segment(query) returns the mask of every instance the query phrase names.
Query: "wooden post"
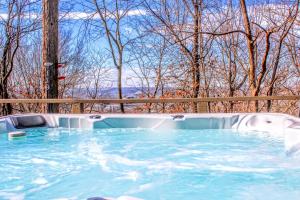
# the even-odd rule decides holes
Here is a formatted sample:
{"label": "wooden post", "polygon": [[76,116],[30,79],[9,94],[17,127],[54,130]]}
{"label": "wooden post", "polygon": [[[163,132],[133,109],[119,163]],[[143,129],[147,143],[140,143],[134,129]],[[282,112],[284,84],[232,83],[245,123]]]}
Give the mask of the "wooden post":
{"label": "wooden post", "polygon": [[[57,68],[58,58],[58,0],[43,0],[43,18],[42,22],[43,34],[43,38],[42,45],[43,43],[42,57],[43,61],[42,74],[42,94],[43,98],[54,99],[58,99],[58,72]],[[55,113],[59,112],[58,108],[58,104],[49,103],[47,107],[48,113]]]}
{"label": "wooden post", "polygon": [[75,103],[77,104],[72,104],[72,114],[83,114],[84,112],[84,104],[82,103]]}
{"label": "wooden post", "polygon": [[208,102],[199,102],[198,104],[197,102],[197,106],[198,108],[197,107],[198,113],[208,113]]}

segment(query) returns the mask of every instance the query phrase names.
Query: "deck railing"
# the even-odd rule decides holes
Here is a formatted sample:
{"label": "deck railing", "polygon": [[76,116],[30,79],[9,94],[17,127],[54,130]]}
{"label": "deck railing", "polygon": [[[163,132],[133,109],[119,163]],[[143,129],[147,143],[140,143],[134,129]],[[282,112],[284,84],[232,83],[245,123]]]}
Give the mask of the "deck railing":
{"label": "deck railing", "polygon": [[203,113],[208,112],[208,103],[219,102],[240,102],[269,101],[281,100],[286,101],[299,101],[298,105],[300,108],[300,95],[292,96],[260,96],[254,97],[250,96],[238,97],[220,97],[198,98],[154,98],[142,99],[144,98],[138,99],[0,99],[0,104],[45,104],[49,103],[60,104],[68,104],[72,105],[72,113],[84,113],[84,104],[118,104],[122,103],[127,104],[154,104],[159,103],[157,104],[178,103],[196,103],[198,106],[198,112]]}

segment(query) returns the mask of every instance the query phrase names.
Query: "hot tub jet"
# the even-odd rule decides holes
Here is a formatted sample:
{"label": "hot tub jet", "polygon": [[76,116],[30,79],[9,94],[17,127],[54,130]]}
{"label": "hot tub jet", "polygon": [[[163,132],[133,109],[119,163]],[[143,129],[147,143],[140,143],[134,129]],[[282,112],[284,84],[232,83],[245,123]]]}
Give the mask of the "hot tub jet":
{"label": "hot tub jet", "polygon": [[9,139],[14,139],[21,138],[27,135],[26,134],[24,131],[15,131],[13,132],[9,132],[8,135]]}

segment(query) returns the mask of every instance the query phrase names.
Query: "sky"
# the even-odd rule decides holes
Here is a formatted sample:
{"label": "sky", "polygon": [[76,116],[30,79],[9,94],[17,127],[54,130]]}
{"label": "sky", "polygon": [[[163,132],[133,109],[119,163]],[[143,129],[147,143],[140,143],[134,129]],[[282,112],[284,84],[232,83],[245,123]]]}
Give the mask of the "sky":
{"label": "sky", "polygon": [[[84,31],[86,20],[89,19],[93,21],[92,23],[95,24],[100,25],[100,18],[98,14],[86,8],[89,6],[84,6],[79,4],[76,0],[72,1],[68,0],[60,0],[60,29],[64,31],[73,31],[73,39],[76,40],[80,37],[82,37],[82,32]],[[109,54],[107,41],[102,32],[99,38],[99,34],[94,38],[86,41],[89,49],[105,54]],[[135,81],[134,74],[129,68],[125,66],[123,72],[123,83],[124,87],[128,87],[132,86]],[[27,12],[22,18],[29,19],[36,19],[41,18],[41,5],[38,5],[31,13]],[[133,9],[127,13],[128,18],[141,16],[146,14],[143,10]],[[0,18],[5,21],[8,17],[6,12],[7,6],[0,7]],[[107,67],[111,68],[111,72],[116,75],[117,71],[111,60],[106,63]],[[124,26],[124,31],[125,29],[128,35],[132,34],[132,29]],[[4,5],[6,0],[0,0],[0,5],[2,4]],[[113,80],[115,87],[117,84],[117,80]],[[93,30],[96,32],[100,32],[101,31]]]}
{"label": "sky", "polygon": [[[73,30],[73,38],[76,39],[82,32],[84,28],[85,19],[89,19],[100,26],[100,20],[99,15],[93,13],[93,11],[90,6],[92,5],[86,2],[89,2],[83,0],[84,4],[80,4],[78,0],[60,0],[60,27],[66,30]],[[88,47],[97,51],[100,50],[102,51],[99,51],[106,54],[109,53],[108,49],[108,45],[105,37],[96,37],[86,42]],[[129,68],[125,66],[123,72],[123,84],[125,87],[132,86],[134,81],[135,82],[140,80],[133,78],[136,75]],[[128,12],[128,19],[135,17],[142,17],[148,14],[142,9],[134,9]],[[32,13],[24,16],[26,18],[31,18],[40,17],[40,6],[37,6]],[[122,27],[127,31],[127,35],[134,35],[134,30],[127,25]],[[106,63],[108,67],[112,68],[112,73],[116,75],[116,70],[111,60]],[[247,3],[249,5],[259,5],[262,1],[254,0],[248,0]],[[8,17],[5,13],[5,6],[0,9],[0,17],[4,19]],[[279,0],[271,0],[269,1],[263,1],[263,2],[275,3]],[[0,0],[1,4],[7,0]],[[114,81],[114,86],[116,86],[116,81]],[[102,32],[96,30],[94,32]],[[236,3],[239,1],[235,1]],[[126,53],[125,58],[126,60]]]}

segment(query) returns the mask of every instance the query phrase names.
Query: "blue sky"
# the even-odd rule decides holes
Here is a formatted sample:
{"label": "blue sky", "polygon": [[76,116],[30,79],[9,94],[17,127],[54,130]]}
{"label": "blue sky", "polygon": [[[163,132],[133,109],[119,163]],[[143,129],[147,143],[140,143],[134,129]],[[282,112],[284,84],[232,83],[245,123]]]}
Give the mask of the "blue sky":
{"label": "blue sky", "polygon": [[[82,36],[82,34],[85,30],[85,21],[89,16],[93,15],[94,10],[90,9],[91,3],[87,3],[91,1],[80,1],[85,3],[80,5],[79,0],[60,0],[60,13],[61,17],[60,25],[61,29],[66,30],[71,30],[73,33],[73,39],[75,40]],[[95,33],[94,36],[99,36],[93,38],[89,37],[90,40],[86,40],[86,44],[89,49],[97,51],[105,54],[109,53],[106,39],[103,34],[103,30],[99,27],[98,29],[94,29],[93,32]],[[142,17],[146,14],[144,10],[136,8],[132,10],[129,15],[125,21],[134,18]],[[130,77],[134,75],[125,65],[124,69],[123,82],[124,86],[130,86],[126,80]],[[254,5],[258,5],[264,3],[276,3],[280,1],[276,0],[265,1],[253,0],[247,0],[248,6]],[[131,30],[126,34],[134,37],[134,30],[129,27],[131,25],[123,25],[123,30]],[[40,3],[34,9],[33,13],[35,13],[36,17],[40,17],[41,7]],[[96,13],[91,21],[93,24],[97,23],[101,27],[101,23],[98,15]],[[115,71],[115,66],[114,68],[112,61],[107,61],[107,67],[112,68],[113,71]],[[5,18],[5,6],[0,9],[0,16]],[[227,0],[222,0],[222,4],[226,5]],[[234,5],[238,5],[238,0],[234,0]],[[5,2],[5,0],[0,0],[1,3]],[[125,61],[127,58],[125,53],[125,55]]]}

